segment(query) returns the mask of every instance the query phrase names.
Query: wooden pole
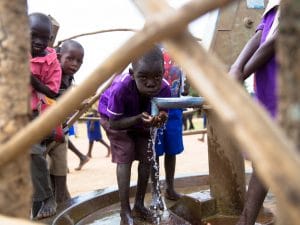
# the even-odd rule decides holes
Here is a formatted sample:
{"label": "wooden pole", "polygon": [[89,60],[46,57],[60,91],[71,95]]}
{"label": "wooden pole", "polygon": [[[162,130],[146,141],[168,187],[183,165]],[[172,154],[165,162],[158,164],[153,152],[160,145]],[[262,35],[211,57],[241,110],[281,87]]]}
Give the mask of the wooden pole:
{"label": "wooden pole", "polygon": [[[74,35],[72,36],[59,41],[55,47],[57,47],[61,45],[64,41],[77,38],[80,37],[92,35],[104,33],[115,32],[136,32],[139,30],[128,28],[116,28],[114,29],[108,29],[100,30],[92,32],[82,33],[83,34]],[[202,41],[202,39],[197,37],[194,38],[198,41]]]}
{"label": "wooden pole", "polygon": [[[177,64],[182,66],[183,70],[187,72],[188,79],[197,92],[207,100],[210,105],[214,108],[219,121],[223,124],[224,128],[237,144],[243,148],[254,162],[257,169],[258,173],[266,184],[276,195],[276,196],[284,206],[284,210],[294,224],[298,224],[299,219],[300,199],[300,177],[298,173],[300,169],[300,158],[295,146],[279,128],[266,112],[254,102],[241,86],[231,77],[225,72],[224,67],[216,58],[206,52],[188,32],[168,39],[163,42],[165,47]],[[153,0],[141,0],[137,2],[146,17],[154,17],[154,12],[159,14],[164,10],[171,10],[163,0],[158,2]]]}
{"label": "wooden pole", "polygon": [[[185,35],[180,38],[165,42],[166,49],[178,63],[187,73],[191,83],[196,85],[195,90],[207,99],[207,100],[215,110],[218,117],[226,130],[237,144],[247,152],[254,163],[260,176],[276,195],[280,202],[285,202],[284,208],[294,223],[292,224],[297,224],[299,220],[300,201],[295,201],[295,199],[300,199],[300,178],[298,172],[300,169],[300,159],[296,147],[280,129],[279,127],[259,105],[254,101],[250,97],[240,85],[225,73],[221,64],[204,50],[201,46],[192,41],[192,36]],[[189,57],[189,64],[185,63]]]}
{"label": "wooden pole", "polygon": [[202,134],[206,134],[207,133],[207,129],[201,129],[199,130],[195,130],[183,131],[183,136],[191,135]]}
{"label": "wooden pole", "polygon": [[[0,88],[0,143],[2,144],[11,138],[25,126],[29,121],[30,105],[29,107],[30,91],[29,87],[30,79],[30,73],[28,63],[28,54],[30,51],[30,39],[28,30],[27,0],[14,1],[8,0],[2,0],[0,3],[0,13],[1,17],[0,34],[1,38],[0,45],[0,77],[1,81]],[[32,186],[30,178],[30,163],[28,155],[29,147],[23,149],[22,153],[15,156],[9,164],[0,166],[0,213],[14,217],[21,217],[28,218],[30,209],[31,201]],[[0,219],[0,224],[4,224]]]}
{"label": "wooden pole", "polygon": [[[277,76],[279,80],[278,84],[279,106],[280,124],[287,135],[293,140],[297,147],[298,152],[300,153],[300,94],[299,90],[300,82],[300,72],[298,63],[300,60],[300,47],[299,43],[300,33],[299,19],[300,7],[300,2],[297,0],[289,0],[280,2],[280,12],[279,35],[277,43],[277,49],[276,56],[280,64],[279,71],[279,76]],[[285,208],[285,204],[279,200],[277,210],[279,215],[276,224],[279,225],[296,224],[292,222],[288,212]],[[299,203],[300,199],[295,198],[291,196],[294,200],[294,201]]]}
{"label": "wooden pole", "polygon": [[0,224],[3,225],[42,225],[45,223],[39,223],[35,221],[33,222],[34,221],[30,221],[23,219],[19,219],[5,216],[1,215],[0,216]]}
{"label": "wooden pole", "polygon": [[118,50],[113,53],[80,85],[68,91],[59,99],[55,105],[51,107],[41,116],[36,119],[25,127],[12,138],[0,146],[0,166],[13,159],[17,155],[33,144],[38,142],[41,138],[45,136],[56,126],[63,121],[66,117],[74,112],[83,101],[94,93],[99,86],[104,82],[113,74],[120,71],[125,67],[133,60],[141,55],[152,47],[155,43],[164,38],[178,34],[183,31],[188,23],[199,16],[211,10],[226,4],[232,0],[220,0],[216,1],[206,0],[200,2],[197,0],[193,0],[184,8],[177,13],[167,14],[157,18],[152,18],[151,22],[147,23],[143,29],[123,44]]}
{"label": "wooden pole", "polygon": [[74,35],[72,36],[59,41],[58,42],[56,46],[54,47],[57,47],[61,45],[64,41],[77,38],[80,37],[92,35],[103,33],[114,32],[134,32],[138,31],[136,29],[126,28],[116,28],[114,29],[106,29],[92,32],[82,33],[83,34]]}
{"label": "wooden pole", "polygon": [[103,84],[97,94],[95,95],[85,103],[82,104],[80,109],[75,113],[74,114],[67,122],[67,126],[69,127],[73,125],[90,107],[97,101],[98,101],[101,95],[111,84],[114,79],[117,75],[118,74],[116,74],[112,76],[107,82]]}

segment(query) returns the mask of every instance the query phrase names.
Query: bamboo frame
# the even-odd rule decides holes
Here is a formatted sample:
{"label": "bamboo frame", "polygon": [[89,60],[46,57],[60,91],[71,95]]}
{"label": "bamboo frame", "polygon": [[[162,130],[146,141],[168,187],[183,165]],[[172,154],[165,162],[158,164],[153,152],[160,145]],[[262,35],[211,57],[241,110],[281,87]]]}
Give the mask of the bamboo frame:
{"label": "bamboo frame", "polygon": [[[211,55],[207,54],[205,50],[198,44],[188,32],[186,32],[176,37],[170,38],[164,41],[164,45],[175,61],[182,66],[187,73],[188,78],[195,89],[202,94],[215,110],[217,114],[224,126],[239,145],[243,147],[247,152],[256,165],[259,174],[276,195],[279,200],[295,225],[299,222],[299,215],[300,201],[294,201],[294,199],[300,200],[300,178],[298,172],[300,168],[300,159],[296,147],[288,139],[288,138],[270,118],[264,110],[255,103],[239,84],[226,74],[222,64]],[[168,5],[162,1],[158,2],[154,0],[136,0],[136,3],[146,17],[169,10]]]}
{"label": "bamboo frame", "polygon": [[125,32],[123,31],[128,32],[128,31],[131,32],[135,32],[139,30],[128,28],[116,28],[114,29],[105,29],[92,32],[89,32],[76,35],[72,36],[68,38],[66,38],[62,40],[58,41],[57,45],[54,47],[56,47],[60,46],[63,42],[68,40],[73,39],[80,37],[92,35],[103,33],[114,32]]}
{"label": "bamboo frame", "polygon": [[113,80],[116,76],[118,74],[115,74],[105,83],[100,87],[100,89],[97,94],[92,97],[92,98],[87,101],[89,102],[84,103],[82,108],[81,108],[75,113],[72,116],[67,122],[67,126],[69,127],[75,123],[92,105],[99,99],[101,95],[111,84]]}
{"label": "bamboo frame", "polygon": [[207,129],[205,127],[204,129],[196,130],[183,131],[182,135],[185,136],[191,135],[202,134],[206,134],[207,133]]}
{"label": "bamboo frame", "polygon": [[[74,35],[72,36],[59,41],[55,47],[58,47],[65,41],[73,39],[80,37],[92,35],[104,33],[115,32],[135,32],[139,31],[137,29],[125,28],[116,28],[114,29],[108,29],[100,30],[92,32],[82,33],[83,34]],[[194,38],[198,41],[202,41],[202,39],[197,37]]]}
{"label": "bamboo frame", "polygon": [[[142,54],[153,46],[153,44],[160,40],[177,34],[183,31],[188,23],[195,19],[199,16],[214,9],[230,2],[232,0],[220,0],[214,1],[208,0],[200,1],[195,0],[190,2],[177,13],[163,15],[159,18],[152,18],[152,22],[147,23],[144,28],[123,44],[118,50],[113,53],[79,86],[68,91],[59,99],[55,105],[49,108],[44,114],[33,121],[22,130],[14,135],[10,140],[0,146],[0,165],[7,163],[11,160],[18,154],[29,148],[32,144],[36,143],[50,132],[52,128],[56,126],[72,113],[83,101],[94,93],[100,84],[104,83],[111,75],[123,69],[134,59]],[[188,11],[192,8],[192,12]]]}

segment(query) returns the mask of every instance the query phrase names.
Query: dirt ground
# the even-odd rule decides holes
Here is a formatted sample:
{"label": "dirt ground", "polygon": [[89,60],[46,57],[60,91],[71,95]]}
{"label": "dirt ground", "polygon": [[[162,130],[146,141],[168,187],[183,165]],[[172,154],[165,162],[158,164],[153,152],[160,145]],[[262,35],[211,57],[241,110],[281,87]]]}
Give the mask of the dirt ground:
{"label": "dirt ground", "polygon": [[[72,197],[74,197],[83,193],[108,187],[116,186],[116,165],[112,163],[110,158],[106,158],[106,148],[101,143],[97,142],[94,146],[91,160],[79,171],[75,170],[79,163],[79,159],[70,150],[68,153],[68,164],[69,168],[68,181],[68,187]],[[207,141],[202,142],[197,139],[203,135],[200,134],[198,135],[184,136],[184,145],[185,149],[184,152],[177,156],[177,163],[175,177],[191,175],[193,174],[208,173],[208,164]],[[70,137],[73,142],[82,153],[86,154],[88,150],[88,140],[87,138],[85,124],[77,124],[78,137]],[[137,176],[137,163],[135,162],[132,168],[132,175],[131,180],[135,183]],[[164,159],[160,158],[161,176],[164,177],[163,160]],[[202,124],[201,120],[198,119],[194,120],[194,124]],[[250,164],[246,162],[246,168],[251,168]],[[198,125],[196,129],[202,126]],[[107,140],[105,136],[105,140]]]}

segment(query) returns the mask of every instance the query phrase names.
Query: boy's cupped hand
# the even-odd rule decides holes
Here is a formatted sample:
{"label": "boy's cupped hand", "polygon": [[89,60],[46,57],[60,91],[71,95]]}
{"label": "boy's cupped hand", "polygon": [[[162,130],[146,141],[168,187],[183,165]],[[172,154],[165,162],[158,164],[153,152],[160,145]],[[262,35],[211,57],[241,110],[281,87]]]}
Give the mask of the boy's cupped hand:
{"label": "boy's cupped hand", "polygon": [[148,112],[143,112],[142,115],[142,119],[143,123],[149,125],[149,126],[158,127],[162,127],[165,122],[166,122],[168,118],[168,114],[164,111],[160,111],[158,116],[152,116],[147,113]]}

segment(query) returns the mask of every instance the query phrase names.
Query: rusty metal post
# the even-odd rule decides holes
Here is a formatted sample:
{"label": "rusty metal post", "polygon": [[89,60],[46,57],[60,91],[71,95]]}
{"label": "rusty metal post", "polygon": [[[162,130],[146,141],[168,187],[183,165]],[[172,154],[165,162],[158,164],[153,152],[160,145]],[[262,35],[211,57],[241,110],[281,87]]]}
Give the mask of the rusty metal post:
{"label": "rusty metal post", "polygon": [[220,9],[214,37],[212,42],[211,49],[221,59],[224,64],[228,67],[232,64],[239,54],[243,47],[249,39],[255,32],[256,27],[259,23],[261,19],[261,16],[264,10],[262,9],[249,9],[245,0],[233,1],[230,5],[229,5]]}
{"label": "rusty metal post", "polygon": [[216,116],[213,110],[211,109],[205,111],[207,118],[208,151],[210,186],[212,197],[216,200],[217,210],[220,214],[227,215],[240,215],[243,208],[245,192],[245,176],[244,161],[242,156],[229,137],[228,134]]}
{"label": "rusty metal post", "polygon": [[50,42],[49,43],[49,47],[53,47],[54,45],[55,40],[59,29],[59,23],[50,15],[47,16],[50,18],[50,19],[52,23],[52,38]]}

